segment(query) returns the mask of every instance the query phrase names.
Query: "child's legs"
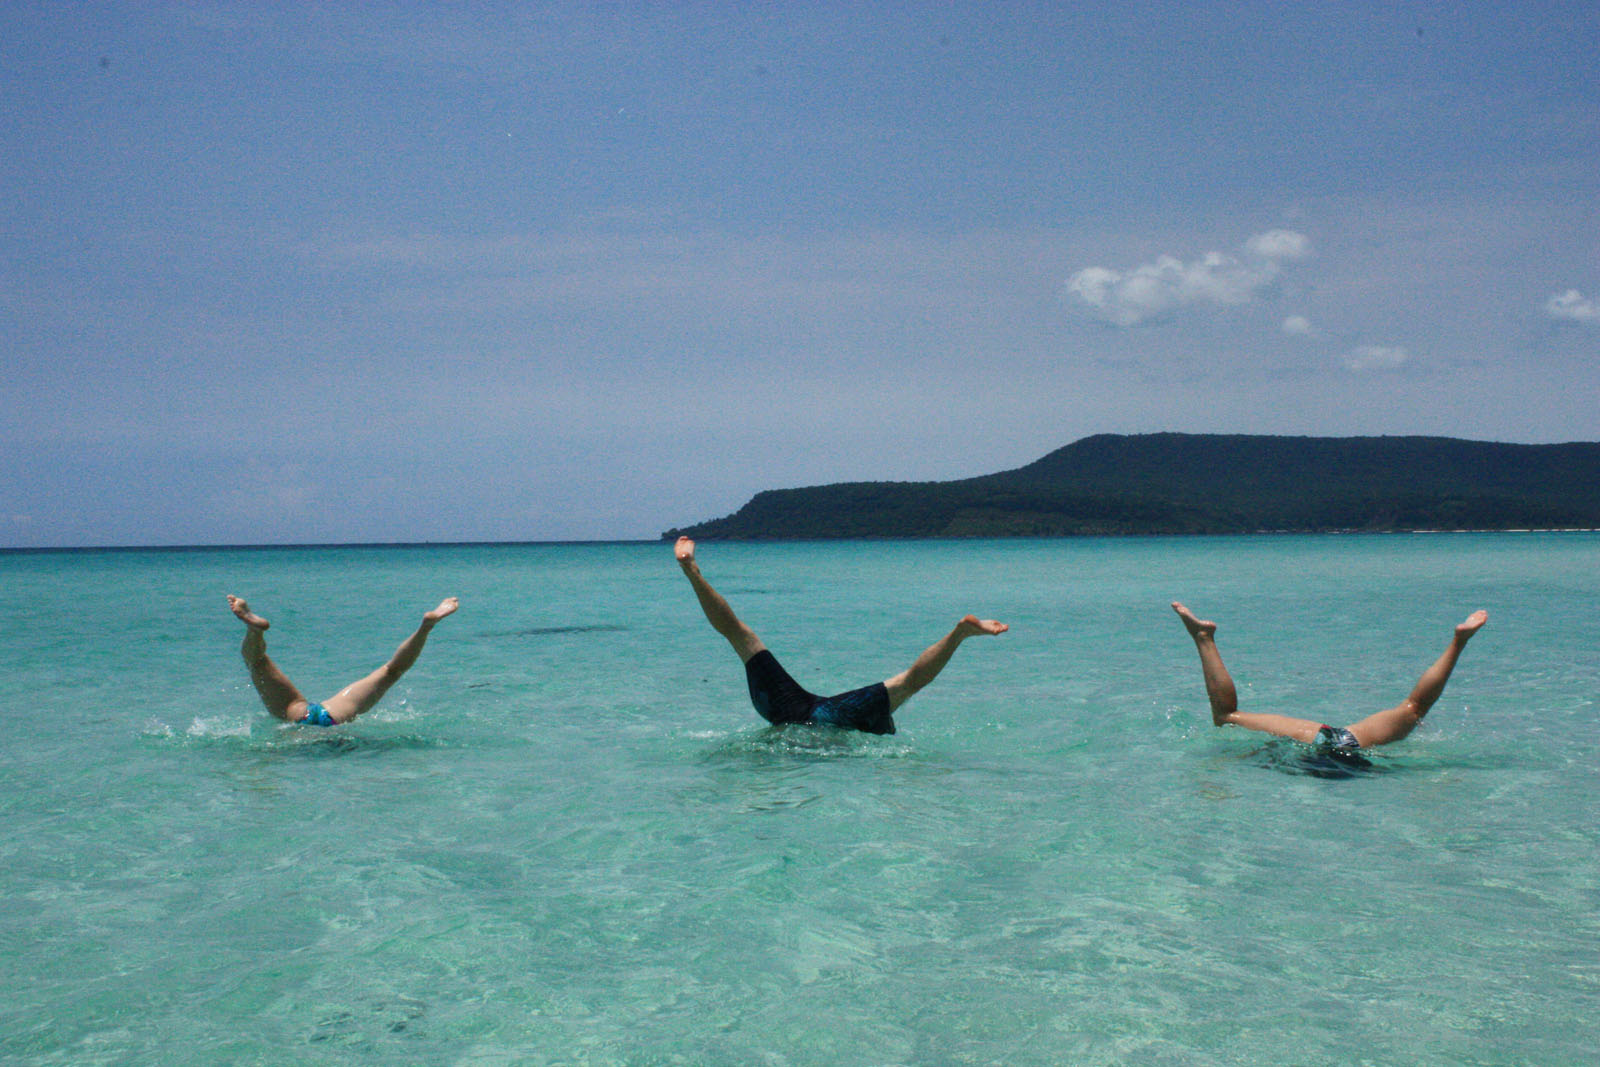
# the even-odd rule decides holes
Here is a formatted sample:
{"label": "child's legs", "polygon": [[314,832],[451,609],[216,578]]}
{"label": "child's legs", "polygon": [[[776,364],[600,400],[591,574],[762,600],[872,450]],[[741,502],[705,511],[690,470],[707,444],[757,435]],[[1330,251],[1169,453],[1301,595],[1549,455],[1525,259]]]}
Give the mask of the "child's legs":
{"label": "child's legs", "polygon": [[388,690],[416,661],[425,644],[434,622],[425,620],[423,625],[403,642],[385,665],[323,702],[324,710],[338,723],[347,722],[368,711],[377,704]]}
{"label": "child's legs", "polygon": [[1324,724],[1299,718],[1269,713],[1234,712],[1221,721],[1253,730],[1290,738],[1309,744],[1314,743],[1320,730]]}
{"label": "child's legs", "polygon": [[981,620],[971,614],[964,616],[949,633],[927,648],[914,662],[911,667],[888,679],[883,683],[887,691],[891,711],[896,710],[912,696],[934,680],[943,670],[959,646],[966,638],[980,634],[995,635],[1006,632],[1008,626],[994,620]]}
{"label": "child's legs", "polygon": [[252,628],[247,630],[241,649],[241,654],[248,666],[253,684],[266,709],[277,718],[294,722],[304,717],[307,701],[296,687],[266,653],[264,637],[260,630]]}
{"label": "child's legs", "polygon": [[1222,659],[1215,640],[1217,626],[1213,621],[1200,619],[1181,603],[1175,601],[1172,605],[1194,641],[1201,662],[1204,681],[1214,725],[1221,726],[1230,724],[1310,743],[1315,740],[1322,724],[1299,718],[1268,713],[1239,712],[1236,686]]}
{"label": "child's legs", "polygon": [[742,662],[747,662],[765,647],[758,635],[739,619],[728,603],[703,576],[694,557],[694,542],[686,537],[680,537],[674,549],[681,568],[689,581],[706,618],[712,627],[727,640]]}
{"label": "child's legs", "polygon": [[1371,747],[1400,740],[1408,735],[1422,720],[1441,695],[1468,641],[1486,623],[1487,613],[1480,609],[1456,627],[1449,645],[1436,661],[1427,668],[1406,699],[1399,705],[1374,714],[1350,726],[1349,730],[1363,747]]}

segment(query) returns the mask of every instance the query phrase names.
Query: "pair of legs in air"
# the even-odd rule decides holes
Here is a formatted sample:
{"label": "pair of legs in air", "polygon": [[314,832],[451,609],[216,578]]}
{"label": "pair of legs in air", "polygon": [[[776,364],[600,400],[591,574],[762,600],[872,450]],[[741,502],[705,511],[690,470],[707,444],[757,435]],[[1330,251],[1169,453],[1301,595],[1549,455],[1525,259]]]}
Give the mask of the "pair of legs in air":
{"label": "pair of legs in air", "polygon": [[771,654],[758,636],[736,616],[727,602],[704,578],[695,559],[695,543],[685,536],[675,542],[675,557],[688,580],[710,625],[728,641],[745,666],[753,705],[771,722],[817,722],[881,733],[893,733],[892,713],[940,674],[958,647],[967,637],[1004,634],[1008,625],[967,615],[946,635],[924,651],[908,669],[878,684],[828,698],[819,698],[796,685]]}
{"label": "pair of legs in air", "polygon": [[252,681],[263,703],[272,715],[287,722],[326,726],[347,723],[374,707],[386,692],[417,660],[434,625],[458,609],[456,597],[447,598],[425,615],[419,628],[402,643],[387,663],[375,671],[319,704],[308,700],[267,654],[264,635],[270,624],[266,619],[252,613],[246,600],[229,595],[227,599],[231,610],[248,628],[240,651],[249,669]]}
{"label": "pair of legs in air", "polygon": [[1487,611],[1477,610],[1455,628],[1448,647],[1422,675],[1407,698],[1397,706],[1380,711],[1342,729],[1309,720],[1277,714],[1239,711],[1235,685],[1221,658],[1215,642],[1216,622],[1200,619],[1181,603],[1171,604],[1197,647],[1215,726],[1231,724],[1312,744],[1322,743],[1338,750],[1372,747],[1403,739],[1418,725],[1442,693],[1468,640],[1487,622]]}

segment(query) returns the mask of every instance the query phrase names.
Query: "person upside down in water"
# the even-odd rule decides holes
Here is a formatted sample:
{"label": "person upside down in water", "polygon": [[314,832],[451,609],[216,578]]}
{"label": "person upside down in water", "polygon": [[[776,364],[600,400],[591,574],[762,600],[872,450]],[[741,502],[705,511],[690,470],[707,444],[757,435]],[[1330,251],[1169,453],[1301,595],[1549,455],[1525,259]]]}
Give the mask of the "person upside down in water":
{"label": "person upside down in water", "polygon": [[1222,660],[1215,641],[1217,623],[1197,618],[1182,602],[1171,603],[1198,649],[1214,725],[1219,727],[1232,724],[1314,745],[1336,755],[1353,756],[1363,750],[1403,739],[1413,731],[1441,695],[1467,643],[1487,621],[1487,612],[1480,609],[1455,627],[1450,643],[1442,655],[1424,672],[1408,696],[1400,705],[1375,713],[1347,727],[1335,727],[1322,723],[1279,714],[1239,711],[1235,685]]}
{"label": "person upside down in water", "polygon": [[751,701],[759,714],[772,724],[799,723],[824,724],[880,734],[894,734],[893,713],[941,672],[959,646],[967,637],[1002,634],[1010,628],[1006,624],[969,615],[962,618],[948,634],[924,651],[908,669],[882,682],[829,697],[818,697],[795,682],[755,633],[736,616],[724,598],[704,579],[695,558],[695,544],[689,537],[680,537],[674,546],[675,557],[689,581],[711,626],[729,642],[744,664]]}
{"label": "person upside down in water", "polygon": [[240,652],[249,668],[252,682],[263,703],[272,715],[287,722],[319,726],[332,726],[347,723],[374,707],[393,684],[416,662],[434,625],[457,610],[458,599],[450,596],[424,615],[420,627],[401,644],[388,662],[375,671],[320,703],[309,701],[267,654],[264,635],[271,623],[251,611],[246,600],[230,595],[227,599],[230,609],[248,628]]}

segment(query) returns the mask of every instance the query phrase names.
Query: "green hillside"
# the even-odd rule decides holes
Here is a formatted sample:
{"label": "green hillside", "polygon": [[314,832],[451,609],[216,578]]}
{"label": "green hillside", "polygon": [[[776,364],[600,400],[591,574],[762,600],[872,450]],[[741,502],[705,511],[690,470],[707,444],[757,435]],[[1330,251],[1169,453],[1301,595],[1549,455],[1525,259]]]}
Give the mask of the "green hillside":
{"label": "green hillside", "polygon": [[731,516],[665,532],[662,537],[744,540],[1215,533],[1560,528],[1600,528],[1600,443],[1521,445],[1429,437],[1328,438],[1160,433],[1145,435],[1097,435],[1070,444],[1016,470],[949,482],[869,482],[763,491]]}

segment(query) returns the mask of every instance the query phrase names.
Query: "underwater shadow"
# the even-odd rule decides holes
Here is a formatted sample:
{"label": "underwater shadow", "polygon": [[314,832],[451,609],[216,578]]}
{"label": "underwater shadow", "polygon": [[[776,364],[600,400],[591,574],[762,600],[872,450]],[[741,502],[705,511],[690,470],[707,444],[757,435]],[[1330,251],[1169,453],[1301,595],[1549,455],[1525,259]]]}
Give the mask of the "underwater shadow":
{"label": "underwater shadow", "polygon": [[486,638],[530,637],[625,632],[630,628],[625,626],[612,624],[581,624],[576,625],[537,627],[514,630],[484,632],[478,636]]}
{"label": "underwater shadow", "polygon": [[1276,739],[1245,755],[1245,761],[1259,768],[1293,776],[1335,780],[1365,778],[1392,773],[1398,768],[1388,761],[1354,753],[1345,754],[1284,739]]}
{"label": "underwater shadow", "polygon": [[375,736],[351,732],[306,738],[295,738],[289,741],[269,741],[248,746],[253,754],[265,754],[287,759],[371,758],[387,753],[447,749],[456,746],[443,738],[413,734],[385,735]]}
{"label": "underwater shadow", "polygon": [[896,741],[887,735],[876,735],[820,724],[791,723],[750,729],[725,737],[701,754],[698,761],[704,764],[725,765],[750,762],[754,756],[758,762],[785,761],[809,762],[847,758],[901,758],[912,755],[915,750],[908,744]]}
{"label": "underwater shadow", "polygon": [[144,737],[152,742],[213,751],[230,751],[255,757],[266,756],[289,759],[320,759],[379,755],[383,753],[457,748],[457,743],[438,736],[414,733],[361,733],[359,728],[343,727],[325,728],[234,723],[219,725],[213,720],[198,720],[184,731],[165,726],[145,728]]}
{"label": "underwater shadow", "polygon": [[694,761],[706,777],[683,792],[685,801],[712,810],[728,810],[748,814],[767,814],[791,811],[822,801],[828,796],[829,767],[844,761],[893,759],[902,760],[916,753],[910,746],[882,736],[828,726],[804,724],[787,724],[749,728],[724,737],[702,750]]}

